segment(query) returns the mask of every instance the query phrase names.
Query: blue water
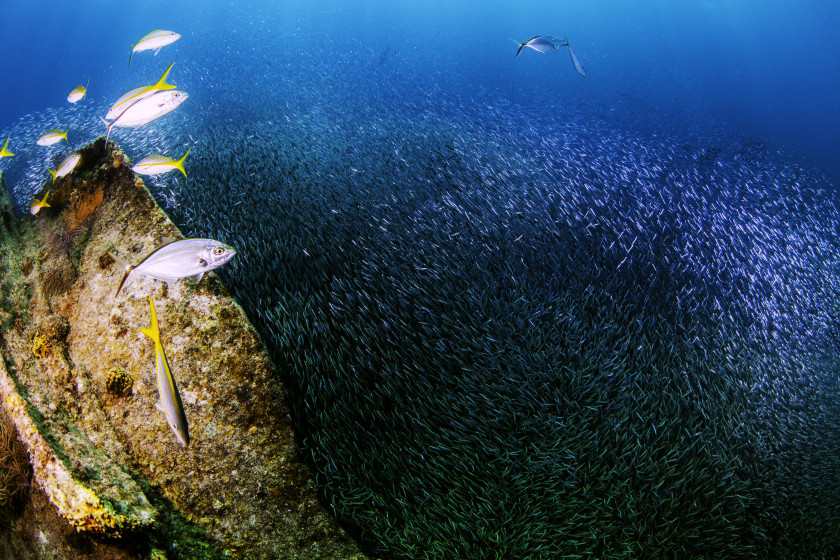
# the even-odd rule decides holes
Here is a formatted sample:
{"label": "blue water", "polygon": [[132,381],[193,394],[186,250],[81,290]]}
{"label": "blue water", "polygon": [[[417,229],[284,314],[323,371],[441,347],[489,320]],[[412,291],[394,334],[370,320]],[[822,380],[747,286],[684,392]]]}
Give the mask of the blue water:
{"label": "blue water", "polygon": [[[617,121],[633,120],[641,127],[658,127],[663,119],[673,119],[673,125],[690,127],[699,122],[724,122],[736,130],[830,174],[836,181],[840,174],[838,161],[840,65],[834,46],[840,38],[840,4],[818,1],[798,3],[779,1],[634,2],[619,6],[612,2],[568,2],[526,6],[497,2],[319,2],[315,8],[303,2],[178,2],[149,2],[120,5],[110,2],[66,3],[62,2],[10,0],[4,3],[0,32],[0,70],[4,83],[0,129],[33,110],[66,106],[64,99],[72,87],[91,78],[90,101],[113,101],[125,83],[139,83],[165,60],[179,61],[178,70],[186,66],[204,66],[211,60],[223,69],[228,55],[248,56],[299,72],[330,72],[337,83],[352,78],[355,65],[387,53],[395,72],[389,79],[409,79],[419,95],[433,87],[468,94],[487,88],[511,99],[553,100],[568,106],[585,105],[591,112],[602,111]],[[567,36],[590,73],[587,79],[577,77],[564,51],[549,56],[530,51],[515,60],[513,38],[521,42],[537,34]],[[177,29],[185,38],[155,58],[148,51],[139,55],[132,73],[126,67],[129,47],[152,28]],[[231,68],[231,86],[250,91],[272,88],[272,71],[248,75]],[[373,79],[360,87],[377,88]]]}
{"label": "blue water", "polygon": [[[373,555],[385,558],[724,557],[820,557],[840,549],[840,381],[838,375],[840,276],[839,126],[840,62],[836,54],[840,5],[819,2],[550,2],[543,6],[505,2],[279,2],[86,4],[6,2],[0,26],[1,136],[18,156],[0,161],[17,203],[24,210],[68,147],[37,148],[33,142],[45,129],[70,127],[71,149],[105,134],[99,118],[128,89],[153,83],[172,61],[171,81],[191,96],[179,109],[138,130],[114,129],[111,136],[133,160],[154,152],[179,157],[190,147],[186,173],[145,179],[151,191],[186,235],[214,237],[237,247],[237,257],[217,272],[256,324],[287,388],[300,442],[324,502]],[[536,33],[566,37],[586,68],[587,78],[577,74],[565,47],[549,55],[516,48]],[[154,28],[177,30],[183,38],[156,54],[140,52],[127,67],[130,45]],[[89,96],[73,107],[64,100],[71,88],[90,79]]]}

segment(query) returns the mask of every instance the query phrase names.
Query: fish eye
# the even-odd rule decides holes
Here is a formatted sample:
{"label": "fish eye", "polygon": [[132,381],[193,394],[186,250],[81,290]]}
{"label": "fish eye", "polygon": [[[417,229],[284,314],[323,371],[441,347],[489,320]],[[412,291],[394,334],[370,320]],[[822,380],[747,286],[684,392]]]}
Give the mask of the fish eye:
{"label": "fish eye", "polygon": [[224,253],[224,249],[221,247],[215,247],[213,251],[214,255],[219,256],[220,256]]}

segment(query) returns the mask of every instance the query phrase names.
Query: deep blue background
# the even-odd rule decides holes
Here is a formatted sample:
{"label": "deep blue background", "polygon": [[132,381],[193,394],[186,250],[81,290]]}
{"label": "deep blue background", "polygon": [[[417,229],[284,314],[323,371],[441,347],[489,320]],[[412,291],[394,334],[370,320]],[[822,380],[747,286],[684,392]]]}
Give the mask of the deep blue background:
{"label": "deep blue background", "polygon": [[[353,57],[383,56],[393,65],[404,65],[407,79],[415,80],[418,95],[437,87],[466,95],[488,89],[519,102],[549,100],[585,107],[635,128],[656,128],[668,119],[670,127],[723,122],[739,133],[782,150],[790,157],[825,170],[837,184],[840,173],[840,111],[836,108],[840,93],[840,3],[823,1],[797,2],[747,0],[694,2],[644,1],[629,2],[577,1],[557,3],[365,1],[290,2],[77,2],[6,0],[0,22],[0,130],[29,112],[70,105],[64,100],[72,87],[91,78],[89,102],[111,103],[128,88],[155,78],[169,61],[212,60],[222,64],[232,51],[292,66],[319,61],[313,72],[330,71],[337,81],[353,78]],[[516,59],[513,38],[521,42],[536,34],[566,35],[589,71],[587,80],[576,75],[565,50],[547,56],[528,50]],[[154,58],[149,51],[137,55],[130,71],[126,65],[130,46],[153,28],[173,29],[185,37]],[[233,64],[229,75],[215,79],[230,81],[230,88],[271,90],[271,75],[240,75]],[[287,58],[290,45],[301,52],[301,58]],[[337,50],[353,56],[338,61]]]}

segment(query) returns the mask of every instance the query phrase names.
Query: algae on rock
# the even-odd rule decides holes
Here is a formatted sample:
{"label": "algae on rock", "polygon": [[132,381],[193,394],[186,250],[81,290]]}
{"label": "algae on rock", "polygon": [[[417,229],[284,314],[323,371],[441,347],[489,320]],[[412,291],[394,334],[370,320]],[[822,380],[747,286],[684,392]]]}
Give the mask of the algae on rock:
{"label": "algae on rock", "polygon": [[[137,274],[114,296],[122,271],[111,255],[134,264],[166,238],[179,239],[181,235],[133,173],[119,149],[106,150],[102,139],[80,151],[83,159],[73,173],[55,182],[49,208],[18,220],[0,200],[0,270],[3,360],[0,364],[0,393],[33,462],[34,479],[63,518],[84,534],[122,537],[125,554],[148,557],[166,550],[169,558],[363,558],[357,547],[316,500],[308,473],[299,460],[282,389],[258,336],[239,307],[212,273],[198,284],[190,279],[168,285]],[[149,325],[148,294],[155,300],[163,345],[182,396],[192,438],[189,447],[180,445],[156,405],[159,400],[154,373],[155,347],[138,329]]]}

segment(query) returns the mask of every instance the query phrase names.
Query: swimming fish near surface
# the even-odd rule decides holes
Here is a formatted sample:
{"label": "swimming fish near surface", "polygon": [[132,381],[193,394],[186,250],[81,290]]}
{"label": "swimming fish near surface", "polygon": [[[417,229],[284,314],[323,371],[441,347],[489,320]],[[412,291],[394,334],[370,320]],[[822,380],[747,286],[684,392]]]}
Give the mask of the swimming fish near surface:
{"label": "swimming fish near surface", "polygon": [[53,145],[59,142],[63,139],[64,141],[69,143],[67,137],[67,133],[69,129],[62,132],[62,131],[55,129],[51,129],[42,135],[37,139],[36,144],[42,146],[48,146]]}
{"label": "swimming fish near surface", "polygon": [[155,345],[155,361],[157,377],[157,382],[161,403],[167,422],[180,442],[186,447],[189,443],[189,434],[187,421],[180,396],[160,339],[160,333],[154,304],[150,295],[149,297],[151,319],[150,328],[139,328],[143,334],[152,339]]}
{"label": "swimming fish near surface", "polygon": [[80,154],[74,152],[68,155],[59,165],[57,170],[55,171],[48,169],[48,171],[52,176],[52,182],[54,183],[56,179],[64,176],[72,172],[78,164],[81,158]]}
{"label": "swimming fish near surface", "polygon": [[36,197],[33,201],[31,205],[30,210],[31,215],[35,215],[43,208],[48,208],[51,206],[46,202],[49,196],[51,191],[47,191],[41,200],[38,200]]}
{"label": "swimming fish near surface", "polygon": [[553,36],[542,36],[538,35],[523,43],[520,43],[516,54],[517,58],[524,47],[528,47],[536,51],[543,53],[551,53],[556,52],[558,46],[564,46],[566,45],[565,41]]}
{"label": "swimming fish near surface", "polygon": [[184,168],[184,162],[189,152],[189,148],[183,157],[177,161],[162,155],[153,155],[145,157],[135,164],[131,169],[136,173],[146,175],[157,175],[166,173],[175,169],[180,170],[186,179],[187,175]]}
{"label": "swimming fish near surface", "polygon": [[86,86],[77,85],[73,88],[67,97],[67,101],[72,103],[76,103],[82,99],[86,96],[87,85],[89,85],[89,78]]}
{"label": "swimming fish near surface", "polygon": [[109,110],[104,119],[112,120],[116,118],[132,104],[159,91],[164,91],[173,89],[177,87],[166,82],[166,78],[174,64],[173,62],[166,70],[158,82],[154,84],[133,89],[120,97]]}
{"label": "swimming fish near surface", "polygon": [[236,251],[228,245],[211,239],[192,238],[173,242],[166,242],[160,247],[154,250],[138,264],[134,266],[128,265],[115,256],[113,257],[124,267],[125,271],[115,295],[118,295],[121,289],[131,274],[137,272],[162,281],[171,282],[187,277],[195,276],[198,283],[205,273],[221,266],[233,257]]}
{"label": "swimming fish near surface", "polygon": [[188,93],[181,91],[173,90],[171,91],[158,91],[147,97],[143,97],[130,105],[113,121],[107,125],[106,146],[112,127],[138,128],[170,112],[176,108],[188,98]]}
{"label": "swimming fish near surface", "polygon": [[15,155],[15,154],[9,151],[8,148],[8,144],[10,139],[10,135],[6,140],[3,146],[0,150],[0,157],[11,157]]}
{"label": "swimming fish near surface", "polygon": [[170,44],[181,38],[181,35],[172,31],[162,30],[157,29],[142,37],[135,45],[132,45],[132,51],[129,58],[128,66],[130,67],[131,59],[134,53],[146,50],[154,50],[155,56],[162,47]]}

